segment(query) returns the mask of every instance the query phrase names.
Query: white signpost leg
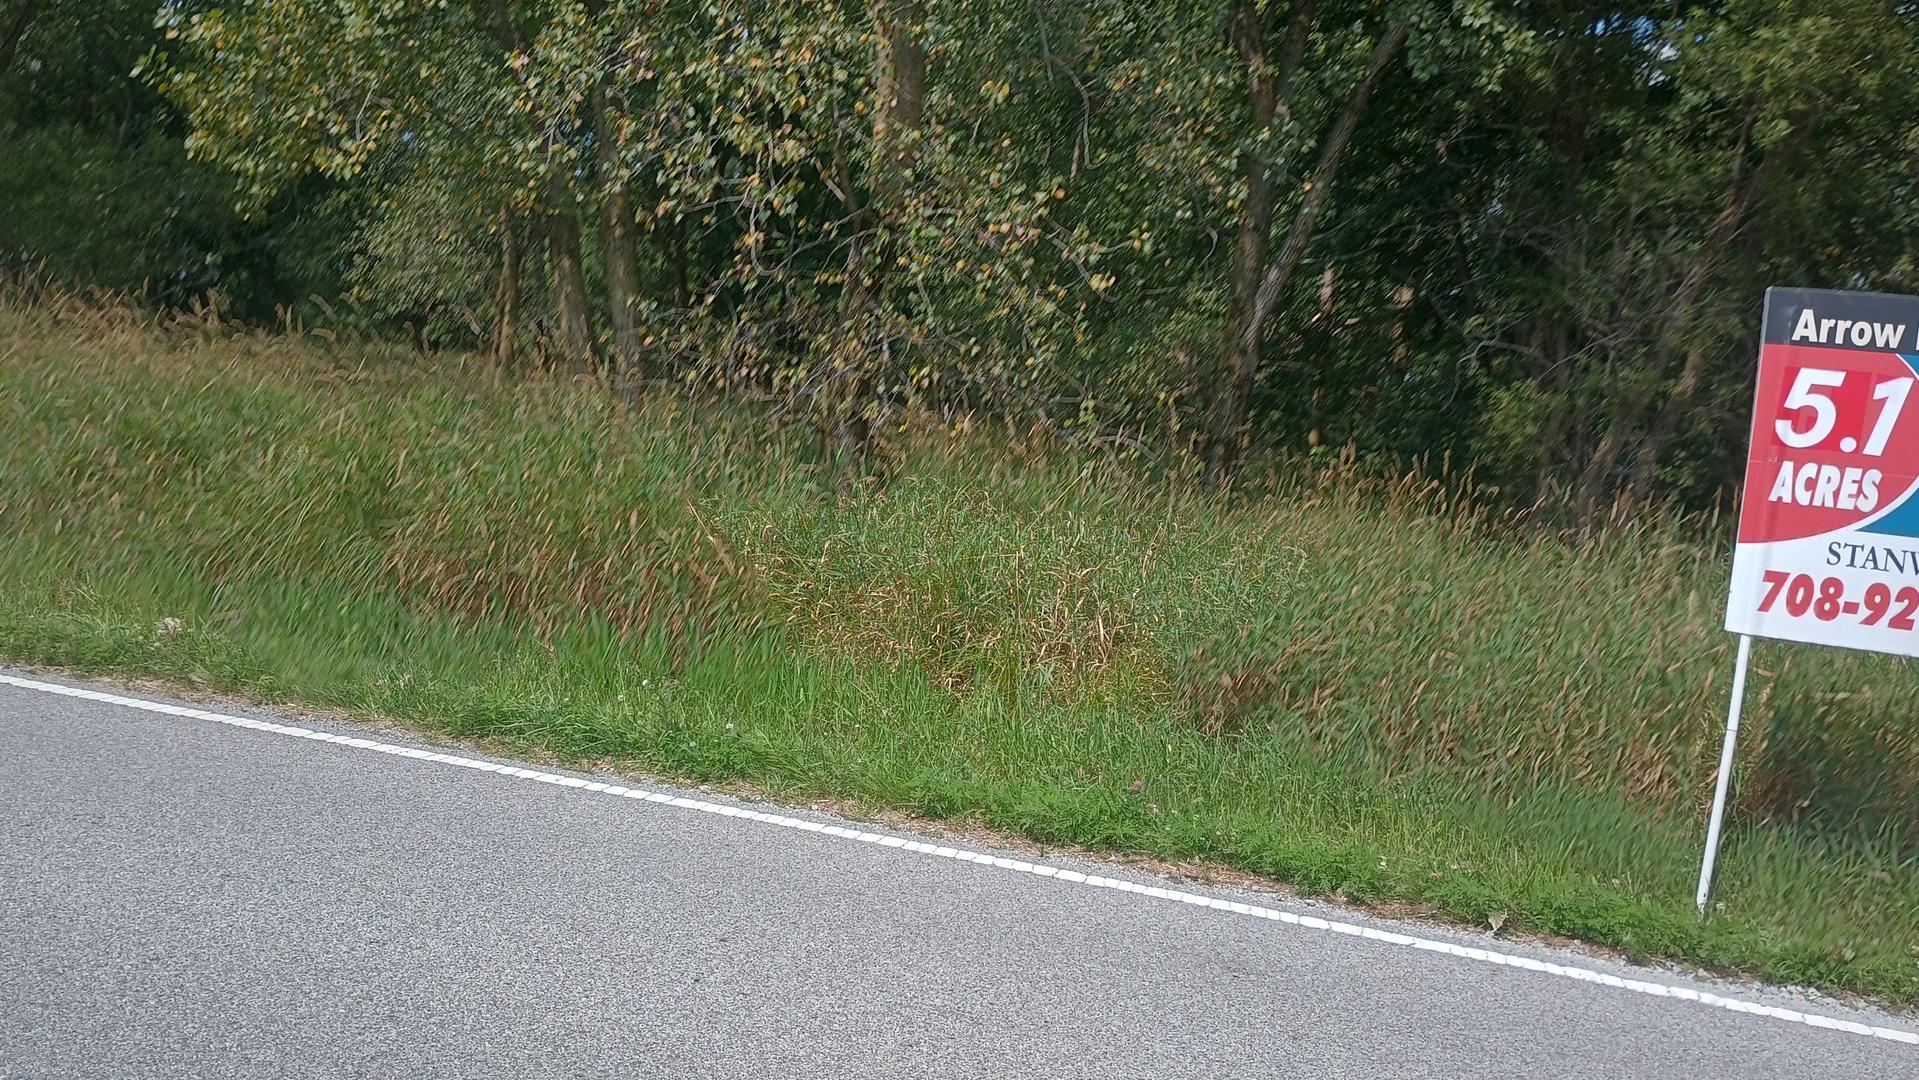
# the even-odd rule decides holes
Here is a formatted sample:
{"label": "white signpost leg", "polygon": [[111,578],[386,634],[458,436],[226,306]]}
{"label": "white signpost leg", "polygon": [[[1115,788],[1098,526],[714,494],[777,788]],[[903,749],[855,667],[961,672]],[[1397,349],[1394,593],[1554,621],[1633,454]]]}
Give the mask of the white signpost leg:
{"label": "white signpost leg", "polygon": [[1740,635],[1726,729],[1696,896],[1696,903],[1701,917],[1706,914],[1718,849],[1743,704],[1751,643],[1751,636]]}

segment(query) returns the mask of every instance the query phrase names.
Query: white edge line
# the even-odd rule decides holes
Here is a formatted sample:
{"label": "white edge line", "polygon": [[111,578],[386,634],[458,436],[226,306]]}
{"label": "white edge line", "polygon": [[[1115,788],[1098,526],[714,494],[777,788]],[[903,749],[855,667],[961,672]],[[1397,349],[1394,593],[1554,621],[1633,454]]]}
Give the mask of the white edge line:
{"label": "white edge line", "polygon": [[1919,1034],[1717,995],[1690,987],[1624,978],[1599,971],[1392,932],[1370,927],[1112,878],[782,815],[579,778],[221,713],[20,678],[0,673],[0,684],[168,715],[173,715],[493,773],[536,782],[583,789],[700,812],[810,832],[1110,890],[1132,893],[1398,946],[1529,971],[1651,996],[1679,999],[1725,1010],[1918,1046]]}

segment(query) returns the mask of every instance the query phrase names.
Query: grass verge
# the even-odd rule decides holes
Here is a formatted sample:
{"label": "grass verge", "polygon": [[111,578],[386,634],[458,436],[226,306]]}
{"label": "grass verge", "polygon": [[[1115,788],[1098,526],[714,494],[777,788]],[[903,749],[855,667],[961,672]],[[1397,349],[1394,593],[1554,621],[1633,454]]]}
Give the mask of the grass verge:
{"label": "grass verge", "polygon": [[1809,649],[1762,648],[1718,910],[1705,924],[1692,916],[1691,889],[1729,662],[1718,620],[1724,566],[1715,548],[1674,523],[1651,523],[1582,543],[1525,535],[1442,486],[1343,468],[1275,478],[1225,499],[1120,463],[1080,461],[1025,441],[920,432],[889,448],[890,478],[847,496],[821,482],[804,449],[740,413],[664,399],[624,416],[591,390],[536,383],[501,388],[457,370],[264,338],[180,338],[127,322],[17,306],[0,309],[0,420],[12,435],[0,453],[0,655],[11,662],[154,676],[403,719],[431,728],[706,781],[746,781],[777,795],[843,798],[1085,846],[1225,863],[1314,892],[1414,908],[1908,1004],[1919,997],[1919,868],[1911,854],[1919,681],[1905,662]]}

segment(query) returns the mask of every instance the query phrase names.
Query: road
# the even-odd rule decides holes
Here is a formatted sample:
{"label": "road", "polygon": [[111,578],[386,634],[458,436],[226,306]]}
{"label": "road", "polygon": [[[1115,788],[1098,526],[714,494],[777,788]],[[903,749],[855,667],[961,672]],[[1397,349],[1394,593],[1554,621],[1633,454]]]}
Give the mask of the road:
{"label": "road", "polygon": [[[17,685],[46,677],[0,672],[0,1077],[1530,1077],[1916,1077],[1919,1064],[1911,1020],[1781,991],[1707,981],[1464,932],[1368,919],[1337,907],[1167,882],[1100,863],[999,854],[1002,865],[971,861],[976,851],[807,813],[524,765],[428,745],[390,729],[202,705],[217,717],[171,714]],[[1638,990],[1586,981],[1605,975],[1639,981]],[[1732,1012],[1723,999],[1792,1013]]]}

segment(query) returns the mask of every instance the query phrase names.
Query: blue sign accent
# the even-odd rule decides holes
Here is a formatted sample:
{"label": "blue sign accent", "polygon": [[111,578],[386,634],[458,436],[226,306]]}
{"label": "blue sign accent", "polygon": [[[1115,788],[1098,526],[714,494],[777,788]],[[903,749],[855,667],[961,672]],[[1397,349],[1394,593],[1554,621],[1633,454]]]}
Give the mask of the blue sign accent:
{"label": "blue sign accent", "polygon": [[[1861,532],[1919,538],[1919,485],[1915,485],[1914,489],[1886,514],[1870,524],[1860,527]],[[1900,357],[1919,377],[1919,354],[1900,353]]]}

